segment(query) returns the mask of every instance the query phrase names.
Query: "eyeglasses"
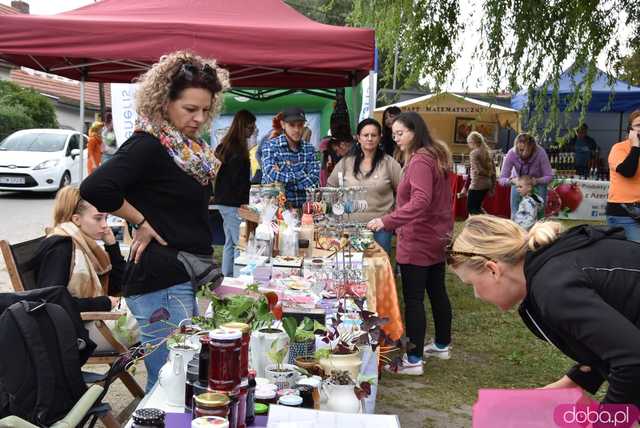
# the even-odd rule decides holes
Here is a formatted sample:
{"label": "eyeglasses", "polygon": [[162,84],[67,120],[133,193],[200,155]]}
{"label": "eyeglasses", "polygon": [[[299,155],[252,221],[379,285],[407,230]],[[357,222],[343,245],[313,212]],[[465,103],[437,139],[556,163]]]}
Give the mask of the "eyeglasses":
{"label": "eyeglasses", "polygon": [[205,84],[210,85],[210,89],[214,92],[219,92],[222,88],[215,71],[209,64],[204,64],[201,69],[200,69],[191,63],[184,63],[181,67],[176,76],[188,81],[192,81],[201,75],[201,79]]}

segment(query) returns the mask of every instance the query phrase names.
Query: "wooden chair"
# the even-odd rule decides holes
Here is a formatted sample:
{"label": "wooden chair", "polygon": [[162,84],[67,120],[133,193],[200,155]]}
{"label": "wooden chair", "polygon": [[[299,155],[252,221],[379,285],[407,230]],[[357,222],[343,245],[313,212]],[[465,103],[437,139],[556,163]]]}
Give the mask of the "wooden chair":
{"label": "wooden chair", "polygon": [[[46,238],[43,236],[35,239],[11,245],[5,240],[0,240],[0,247],[14,291],[18,292],[37,288],[36,269],[26,269],[27,262],[33,257],[40,244]],[[123,314],[112,312],[83,312],[80,317],[85,321],[94,321],[98,330],[109,344],[113,347],[114,351],[110,352],[97,352],[88,359],[87,364],[105,364],[112,367],[120,355],[129,350],[116,340],[104,321],[109,320],[116,320]],[[119,417],[126,417],[125,412],[135,406],[139,400],[144,397],[145,393],[130,373],[124,370],[117,376],[133,396],[134,400]],[[100,419],[108,428],[121,426],[110,412],[107,416]],[[88,382],[102,381],[103,377],[94,375],[85,378]]]}

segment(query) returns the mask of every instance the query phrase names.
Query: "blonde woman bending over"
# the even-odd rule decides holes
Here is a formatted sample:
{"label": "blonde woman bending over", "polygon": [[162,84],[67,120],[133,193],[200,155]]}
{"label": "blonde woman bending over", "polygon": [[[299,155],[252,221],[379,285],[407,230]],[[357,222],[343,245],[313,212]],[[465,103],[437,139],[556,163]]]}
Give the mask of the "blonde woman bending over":
{"label": "blonde woman bending over", "polygon": [[626,240],[622,229],[583,225],[562,232],[560,223],[553,222],[536,223],[529,233],[510,220],[479,214],[468,219],[463,230],[447,252],[447,262],[462,281],[473,286],[474,293],[480,299],[506,310],[517,307],[524,324],[540,339],[552,344],[576,363],[561,379],[548,385],[547,388],[562,388],[579,387],[594,394],[606,380],[608,387],[604,399],[604,403],[625,403],[640,406],[640,298],[638,259],[640,261],[640,244]]}

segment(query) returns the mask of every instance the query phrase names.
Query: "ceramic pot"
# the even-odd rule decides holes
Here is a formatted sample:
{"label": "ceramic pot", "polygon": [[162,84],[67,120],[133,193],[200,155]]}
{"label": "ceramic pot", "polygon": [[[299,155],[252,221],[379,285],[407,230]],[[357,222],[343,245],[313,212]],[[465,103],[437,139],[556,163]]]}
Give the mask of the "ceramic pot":
{"label": "ceramic pot", "polygon": [[299,367],[308,371],[312,375],[320,375],[322,370],[321,366],[319,364],[317,359],[311,356],[300,356],[295,358],[295,365]]}
{"label": "ceramic pot", "polygon": [[[273,342],[280,340],[283,341],[288,341],[288,336],[282,329],[265,328],[253,332],[251,335],[250,344],[250,355],[251,367],[256,370],[256,377],[265,377],[265,366],[272,364],[267,354],[270,350]],[[288,361],[288,352],[285,357],[284,361]]]}
{"label": "ceramic pot", "polygon": [[315,352],[315,337],[314,340],[305,342],[292,342],[289,347],[289,351],[288,364],[294,364],[297,357],[313,356]]}
{"label": "ceramic pot", "polygon": [[278,366],[274,364],[265,367],[266,378],[268,379],[280,389],[289,389],[294,387],[299,377],[299,373],[294,365],[288,364],[281,364],[278,371]]}
{"label": "ceramic pot", "polygon": [[329,376],[332,370],[345,370],[349,372],[351,377],[355,380],[359,375],[362,362],[360,351],[359,350],[350,354],[330,354],[328,358],[323,358],[319,360],[319,364],[326,375]]}
{"label": "ceramic pot", "polygon": [[181,345],[173,344],[169,346],[169,355],[168,360],[160,370],[158,378],[160,385],[164,390],[166,395],[168,404],[174,406],[184,407],[185,403],[185,390],[187,366],[189,362],[197,352],[197,348],[186,343]]}
{"label": "ceramic pot", "polygon": [[328,381],[324,381],[322,385],[323,394],[326,396],[326,402],[325,409],[330,411],[342,413],[362,413],[362,406],[360,401],[355,394],[354,385],[338,385]]}

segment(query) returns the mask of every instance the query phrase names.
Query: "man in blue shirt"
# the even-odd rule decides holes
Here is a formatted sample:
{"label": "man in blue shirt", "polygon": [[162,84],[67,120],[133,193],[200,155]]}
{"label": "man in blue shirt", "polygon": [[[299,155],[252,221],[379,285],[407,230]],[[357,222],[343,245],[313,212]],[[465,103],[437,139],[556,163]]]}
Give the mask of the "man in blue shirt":
{"label": "man in blue shirt", "polygon": [[289,108],[284,111],[281,123],[283,133],[267,142],[262,149],[262,183],[267,184],[277,182],[284,184],[288,204],[296,208],[300,208],[306,200],[306,194],[305,189],[318,186],[320,167],[314,147],[302,139],[306,118],[304,112],[301,108]]}
{"label": "man in blue shirt", "polygon": [[594,139],[587,135],[588,129],[587,124],[581,124],[576,130],[576,134],[569,142],[569,151],[574,151],[575,155],[575,164],[576,174],[580,177],[588,177],[590,173],[591,161],[594,160],[595,152],[598,147]]}

